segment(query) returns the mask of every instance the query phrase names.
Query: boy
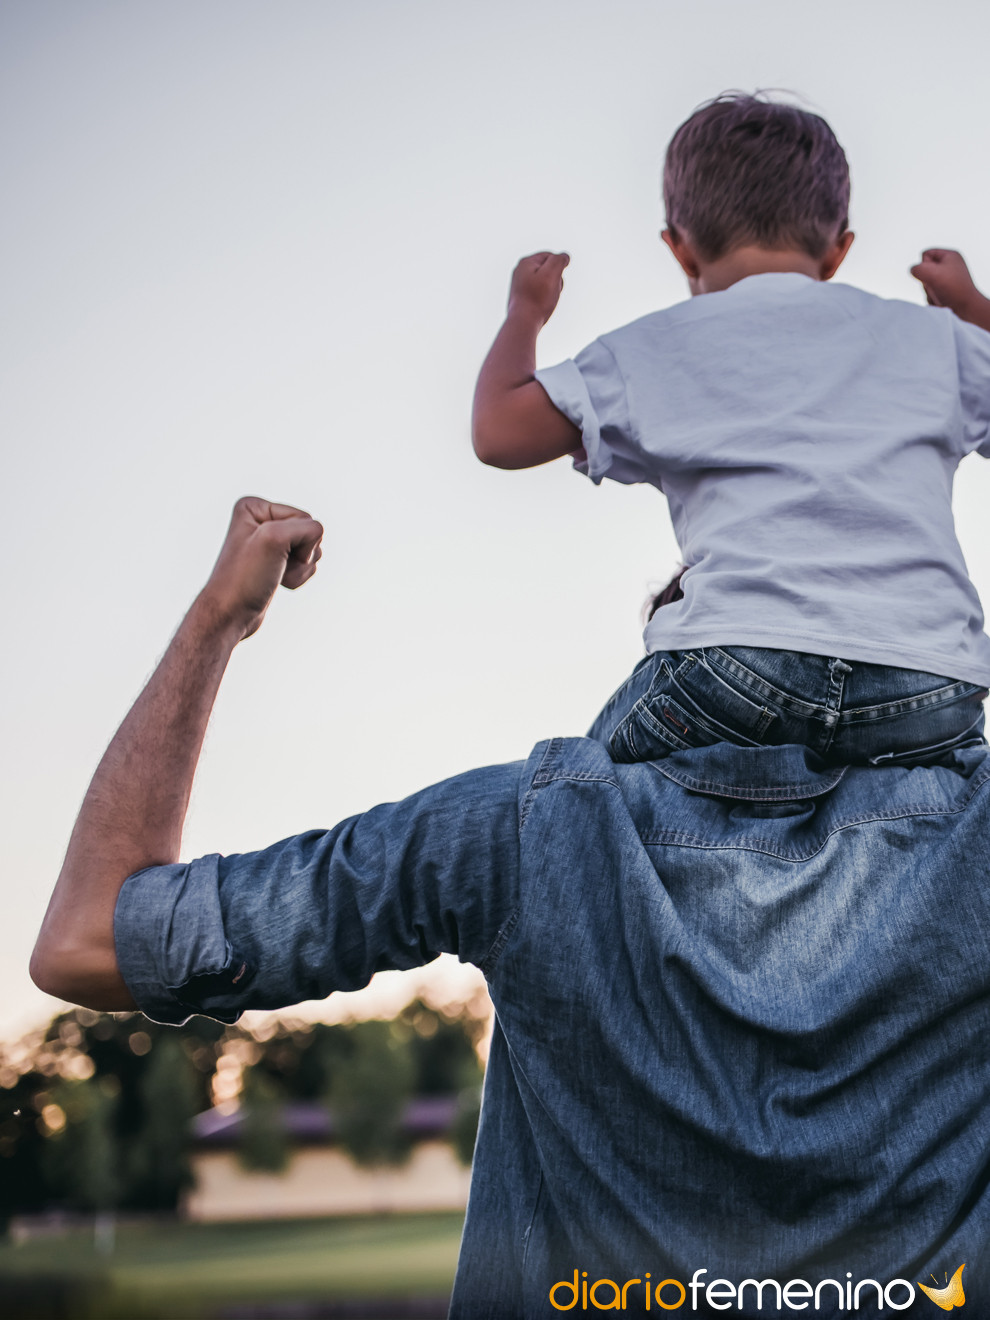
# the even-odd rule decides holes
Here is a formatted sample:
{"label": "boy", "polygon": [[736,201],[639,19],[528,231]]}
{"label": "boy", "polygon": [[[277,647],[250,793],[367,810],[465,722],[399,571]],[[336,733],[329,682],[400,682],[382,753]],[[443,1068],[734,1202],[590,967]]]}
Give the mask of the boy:
{"label": "boy", "polygon": [[568,454],[593,481],[649,482],[665,492],[685,565],[682,597],[654,615],[645,630],[647,656],[602,712],[591,731],[621,761],[657,758],[686,747],[727,740],[746,745],[802,742],[833,764],[935,761],[982,732],[982,700],[990,683],[990,639],[954,533],[950,504],[953,470],[970,450],[990,454],[990,303],[978,293],[959,254],[932,249],[913,270],[942,312],[827,284],[854,240],[848,227],[849,175],[844,153],[825,121],[795,106],[727,93],[695,112],[674,134],[664,163],[665,241],[686,274],[692,298],[600,338],[573,360],[536,372],[535,339],[559,300],[566,254],[541,253],[520,262],[513,275],[507,318],[481,370],[475,398],[473,444],[482,461],[505,468],[528,467]]}

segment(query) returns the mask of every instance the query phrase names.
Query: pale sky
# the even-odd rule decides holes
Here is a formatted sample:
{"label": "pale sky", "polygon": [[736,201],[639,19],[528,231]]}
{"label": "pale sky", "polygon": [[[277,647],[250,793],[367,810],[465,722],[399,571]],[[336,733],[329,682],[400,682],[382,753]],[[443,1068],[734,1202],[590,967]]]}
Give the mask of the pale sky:
{"label": "pale sky", "polygon": [[[989,7],[981,0],[863,2],[600,0],[451,0],[4,0],[0,8],[2,399],[8,623],[2,654],[5,919],[0,930],[0,1034],[13,1035],[59,1007],[30,984],[26,963],[83,791],[103,749],[210,568],[235,497],[248,492],[304,506],[326,523],[325,557],[315,581],[276,602],[261,633],[235,655],[212,725],[185,840],[184,854],[244,851],[340,818],[475,765],[520,758],[543,736],[580,733],[640,655],[639,608],[649,586],[667,578],[678,558],[663,498],[652,489],[592,485],[562,461],[528,474],[484,469],[471,454],[467,425],[475,374],[501,318],[510,270],[520,255],[548,246],[572,253],[564,297],[540,344],[544,365],[571,355],[602,331],[688,296],[681,275],[660,243],[659,169],[668,137],[699,102],[725,89],[788,88],[830,120],[852,163],[855,244],[839,278],[885,296],[924,301],[907,270],[925,245],[961,248],[982,288],[990,291]],[[990,598],[990,472],[970,458],[957,479],[958,528],[976,586]]]}

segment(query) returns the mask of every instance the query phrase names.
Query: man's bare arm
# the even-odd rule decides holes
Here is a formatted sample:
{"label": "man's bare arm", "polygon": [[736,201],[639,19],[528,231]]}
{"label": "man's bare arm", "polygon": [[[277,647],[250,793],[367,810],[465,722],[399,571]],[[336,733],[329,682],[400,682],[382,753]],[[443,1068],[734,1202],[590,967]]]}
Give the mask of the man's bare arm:
{"label": "man's bare arm", "polygon": [[181,624],[164,657],[107,749],[85,796],[31,961],[31,978],[47,993],[106,1012],[135,1007],[119,971],[114,942],[113,918],[118,894],[128,876],[148,866],[178,861],[182,829],[205,732],[223,673],[235,645],[258,629],[279,582],[293,590],[315,573],[323,528],[301,510],[249,497],[238,501],[219,557],[208,582]]}
{"label": "man's bare arm", "polygon": [[577,427],[555,407],[535,377],[536,345],[538,334],[555,309],[562,289],[562,273],[569,260],[568,255],[543,252],[521,259],[512,276],[507,316],[481,368],[475,392],[472,431],[474,450],[483,463],[502,468],[517,469],[536,466],[581,449],[581,435]]}

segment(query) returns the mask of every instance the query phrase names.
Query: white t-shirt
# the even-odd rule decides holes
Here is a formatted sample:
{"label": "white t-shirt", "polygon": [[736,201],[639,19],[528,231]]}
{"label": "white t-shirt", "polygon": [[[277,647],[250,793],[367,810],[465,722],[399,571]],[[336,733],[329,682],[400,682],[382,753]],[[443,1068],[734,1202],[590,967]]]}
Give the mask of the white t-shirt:
{"label": "white t-shirt", "polygon": [[983,631],[983,613],[957,541],[951,510],[952,477],[961,459],[972,449],[990,457],[990,334],[938,309],[879,298],[849,286],[821,283],[797,273],[766,273],[647,316],[598,339],[574,359],[536,373],[553,403],[581,429],[586,458],[575,465],[593,479],[652,483],[666,495],[684,563],[684,600],[659,610],[644,632],[648,652],[724,644],[785,649],[915,669],[990,686],[990,641]]}

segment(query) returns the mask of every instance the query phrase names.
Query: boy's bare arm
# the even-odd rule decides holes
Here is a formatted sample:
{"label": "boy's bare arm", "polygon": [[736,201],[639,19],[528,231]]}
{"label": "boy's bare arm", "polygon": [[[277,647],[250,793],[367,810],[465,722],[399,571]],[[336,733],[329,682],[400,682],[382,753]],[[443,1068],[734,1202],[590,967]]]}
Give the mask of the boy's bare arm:
{"label": "boy's bare arm", "polygon": [[911,274],[922,283],[929,304],[949,308],[961,319],[990,331],[990,300],[980,293],[971,277],[967,264],[959,252],[945,249],[929,249],[922,253],[921,262],[911,268]]}
{"label": "boy's bare arm", "polygon": [[535,353],[538,334],[556,307],[562,288],[562,273],[569,261],[568,255],[541,252],[522,259],[513,272],[506,318],[481,368],[474,397],[472,436],[476,454],[484,463],[509,470],[535,466],[580,450],[581,446],[580,430],[554,406],[535,377]]}

